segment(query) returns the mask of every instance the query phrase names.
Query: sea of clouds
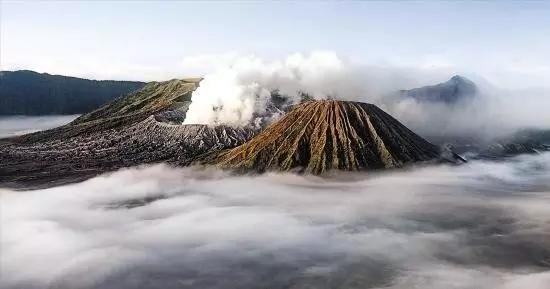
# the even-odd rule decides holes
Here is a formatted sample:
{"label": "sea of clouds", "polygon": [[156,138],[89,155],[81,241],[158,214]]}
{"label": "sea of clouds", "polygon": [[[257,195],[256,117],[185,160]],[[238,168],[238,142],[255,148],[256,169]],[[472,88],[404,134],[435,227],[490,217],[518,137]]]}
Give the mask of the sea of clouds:
{"label": "sea of clouds", "polygon": [[258,176],[235,176],[223,171],[194,168],[173,168],[163,165],[124,169],[76,184],[31,191],[15,191],[0,189],[1,219],[0,289],[69,288],[379,288],[547,289],[550,282],[550,153],[536,155],[525,155],[498,162],[475,161],[459,166],[437,165],[374,173],[335,174],[325,177],[271,173]]}
{"label": "sea of clouds", "polygon": [[[0,289],[85,288],[419,288],[427,289],[446,288],[546,289],[550,283],[550,153],[535,155],[524,155],[495,162],[473,161],[460,166],[438,165],[411,167],[403,170],[368,173],[335,173],[323,177],[278,173],[250,176],[203,168],[173,168],[163,164],[125,169],[75,184],[30,191],[0,190]],[[422,136],[456,136],[481,135],[488,138],[498,137],[526,127],[550,128],[550,94],[544,89],[502,90],[473,77],[481,92],[473,100],[452,105],[420,102],[395,96],[397,91],[445,81],[457,72],[353,64],[330,51],[291,55],[279,60],[268,60],[255,56],[228,55],[222,59],[203,58],[187,59],[188,65],[211,66],[196,92],[184,123],[223,124],[238,126],[270,122],[282,115],[274,108],[271,92],[278,91],[288,105],[299,103],[305,94],[314,99],[340,99],[375,103]],[[32,120],[21,129],[21,121],[4,122],[0,134],[11,135],[40,125],[55,126],[49,122]]]}
{"label": "sea of clouds", "polygon": [[550,104],[550,90],[543,88],[502,89],[493,86],[483,79],[475,75],[471,76],[478,86],[480,92],[473,100],[451,105],[439,103],[424,103],[411,99],[396,97],[399,90],[408,89],[443,82],[461,71],[434,69],[386,66],[360,65],[352,63],[330,51],[317,51],[307,54],[297,53],[278,60],[269,60],[256,56],[241,56],[232,53],[223,57],[205,56],[187,59],[184,64],[191,69],[195,67],[204,67],[207,71],[199,87],[193,95],[192,102],[184,122],[186,124],[198,123],[215,125],[220,124],[239,126],[266,122],[256,119],[268,116],[271,104],[270,92],[276,91],[285,97],[289,104],[299,103],[304,93],[314,99],[339,99],[375,103],[422,136],[448,136],[455,137],[470,136],[487,138],[502,137],[524,128],[550,128],[550,115],[546,111]]}
{"label": "sea of clouds", "polygon": [[80,115],[60,115],[38,116],[28,116],[19,115],[15,116],[0,116],[0,138],[16,136],[43,130],[49,129],[67,124],[79,116]]}

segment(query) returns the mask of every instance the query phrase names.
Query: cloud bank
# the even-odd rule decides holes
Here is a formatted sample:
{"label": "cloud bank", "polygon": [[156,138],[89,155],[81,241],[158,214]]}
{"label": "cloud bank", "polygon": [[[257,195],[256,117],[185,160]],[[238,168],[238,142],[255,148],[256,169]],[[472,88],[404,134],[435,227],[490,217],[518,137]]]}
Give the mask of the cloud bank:
{"label": "cloud bank", "polygon": [[61,116],[0,116],[0,138],[8,137],[25,134],[57,127],[68,123],[75,119],[79,115],[63,115]]}
{"label": "cloud bank", "polygon": [[437,166],[412,168],[405,171],[370,174],[335,174],[327,178],[286,174],[270,174],[259,176],[231,176],[224,172],[192,168],[176,169],[162,165],[122,170],[77,184],[42,190],[23,192],[0,190],[2,218],[1,288],[288,288],[357,286],[363,288],[451,288],[544,289],[550,281],[549,213],[547,206],[550,194],[550,154],[523,156],[497,163],[476,161],[460,166]]}

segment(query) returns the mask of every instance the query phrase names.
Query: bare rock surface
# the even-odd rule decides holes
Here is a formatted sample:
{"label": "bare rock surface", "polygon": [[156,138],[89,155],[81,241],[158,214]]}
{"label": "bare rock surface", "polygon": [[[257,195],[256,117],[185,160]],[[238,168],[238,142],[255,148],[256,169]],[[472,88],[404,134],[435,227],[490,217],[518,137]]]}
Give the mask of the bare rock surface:
{"label": "bare rock surface", "polygon": [[133,125],[96,132],[82,134],[66,139],[56,138],[49,140],[27,143],[4,142],[0,144],[0,186],[19,187],[48,186],[85,179],[107,171],[115,170],[120,168],[152,163],[167,162],[176,165],[187,165],[196,155],[236,146],[251,138],[255,131],[247,128],[235,128],[224,126],[210,127],[206,125],[174,125],[156,121],[154,115]]}

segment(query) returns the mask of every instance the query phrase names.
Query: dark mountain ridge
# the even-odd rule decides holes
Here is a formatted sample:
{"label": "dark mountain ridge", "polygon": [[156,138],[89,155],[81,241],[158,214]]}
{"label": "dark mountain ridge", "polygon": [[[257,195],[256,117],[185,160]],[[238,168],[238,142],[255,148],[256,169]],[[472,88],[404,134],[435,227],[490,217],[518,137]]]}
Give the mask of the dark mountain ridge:
{"label": "dark mountain ridge", "polygon": [[453,103],[473,97],[478,93],[478,89],[475,83],[465,77],[458,75],[456,75],[447,81],[439,84],[421,87],[408,90],[401,90],[400,92],[401,96],[413,98],[419,101],[434,102]]}
{"label": "dark mountain ridge", "polygon": [[86,113],[116,98],[143,87],[146,83],[134,81],[92,80],[66,76],[54,75],[25,70],[17,71],[0,71],[0,115],[37,115],[60,114],[79,114]]}

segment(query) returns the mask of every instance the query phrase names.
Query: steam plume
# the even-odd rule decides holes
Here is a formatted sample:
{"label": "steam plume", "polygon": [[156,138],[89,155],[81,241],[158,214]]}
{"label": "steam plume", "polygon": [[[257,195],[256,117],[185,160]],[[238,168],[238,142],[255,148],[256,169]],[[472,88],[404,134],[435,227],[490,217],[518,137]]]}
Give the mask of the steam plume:
{"label": "steam plume", "polygon": [[445,81],[456,72],[414,68],[355,65],[331,52],[325,51],[308,54],[295,54],[281,60],[269,61],[255,56],[239,57],[235,56],[224,58],[220,66],[213,66],[212,62],[202,58],[192,63],[196,66],[205,61],[209,67],[214,67],[212,72],[206,74],[195,94],[184,124],[198,123],[214,125],[221,124],[240,126],[261,123],[257,118],[273,117],[271,93],[276,92],[285,99],[287,105],[294,104],[302,100],[304,94],[316,99],[324,99],[329,98],[370,102],[378,105],[422,135],[429,136],[482,136],[486,138],[501,136],[526,127],[550,128],[550,115],[546,111],[550,104],[550,94],[547,89],[505,90],[493,87],[482,80],[479,95],[471,101],[452,106],[444,104],[422,103],[415,100],[395,97],[397,91]]}

